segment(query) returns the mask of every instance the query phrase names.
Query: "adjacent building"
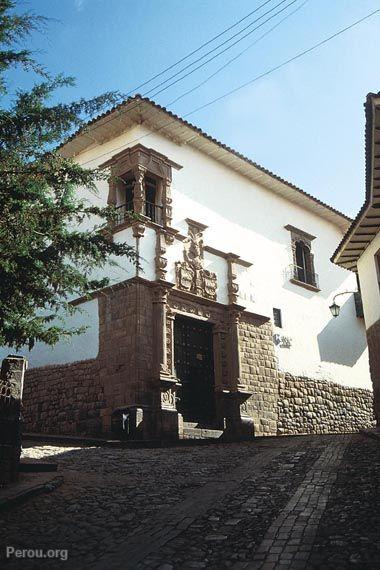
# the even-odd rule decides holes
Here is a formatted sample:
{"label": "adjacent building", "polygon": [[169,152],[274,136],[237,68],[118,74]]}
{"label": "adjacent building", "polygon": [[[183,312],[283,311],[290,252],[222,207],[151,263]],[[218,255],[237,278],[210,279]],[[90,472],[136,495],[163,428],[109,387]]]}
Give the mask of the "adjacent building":
{"label": "adjacent building", "polygon": [[369,93],[365,104],[366,118],[366,131],[365,135],[366,151],[366,193],[364,205],[351,225],[333,256],[331,260],[338,265],[358,274],[363,305],[368,345],[371,373],[373,385],[376,418],[378,426],[380,422],[380,94]]}
{"label": "adjacent building", "polygon": [[37,432],[97,435],[122,432],[125,437],[147,439],[216,436],[235,438],[294,433],[320,433],[352,431],[372,425],[372,398],[364,322],[352,295],[347,298],[339,319],[333,319],[328,307],[336,293],[356,289],[356,275],[331,263],[329,257],[351,225],[351,219],[201,131],[196,127],[149,100],[137,95],[88,124],[61,147],[61,152],[84,166],[109,169],[110,179],[99,184],[97,197],[77,189],[97,204],[113,204],[118,210],[118,219],[110,230],[114,239],[133,244],[140,256],[139,266],[123,259],[106,270],[112,284],[89,299],[72,300],[82,309],[73,319],[73,324],[86,324],[86,334],[51,348],[39,344],[31,353],[24,393],[26,430]]}

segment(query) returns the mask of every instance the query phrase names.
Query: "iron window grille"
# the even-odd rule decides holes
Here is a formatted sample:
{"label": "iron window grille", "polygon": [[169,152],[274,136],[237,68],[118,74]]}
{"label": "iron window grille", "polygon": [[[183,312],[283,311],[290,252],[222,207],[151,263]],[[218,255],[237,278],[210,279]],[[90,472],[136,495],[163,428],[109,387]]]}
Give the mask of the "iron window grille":
{"label": "iron window grille", "polygon": [[290,277],[298,281],[303,283],[308,284],[316,288],[319,288],[319,276],[312,270],[308,270],[305,266],[291,265],[290,270]]}

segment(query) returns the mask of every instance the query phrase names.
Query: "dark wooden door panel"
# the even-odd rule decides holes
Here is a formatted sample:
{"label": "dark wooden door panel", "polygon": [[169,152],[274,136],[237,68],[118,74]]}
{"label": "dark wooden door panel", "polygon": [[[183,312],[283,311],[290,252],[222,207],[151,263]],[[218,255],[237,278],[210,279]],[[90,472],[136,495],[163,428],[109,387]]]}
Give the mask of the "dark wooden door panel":
{"label": "dark wooden door panel", "polygon": [[183,317],[177,317],[175,321],[175,332],[174,337],[176,374],[181,382],[181,386],[178,391],[178,411],[183,414],[185,421],[212,421],[215,415],[214,394],[214,372],[212,326],[207,323]]}

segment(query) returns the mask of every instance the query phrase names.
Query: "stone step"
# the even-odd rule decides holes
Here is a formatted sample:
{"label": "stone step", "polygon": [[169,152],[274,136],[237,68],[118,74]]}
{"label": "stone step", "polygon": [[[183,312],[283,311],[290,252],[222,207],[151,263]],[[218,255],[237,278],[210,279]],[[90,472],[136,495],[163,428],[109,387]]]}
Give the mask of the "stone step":
{"label": "stone step", "polygon": [[57,471],[58,465],[57,463],[49,462],[38,460],[34,460],[27,458],[21,458],[19,466],[19,472],[28,473],[48,472],[52,472]]}
{"label": "stone step", "polygon": [[223,435],[223,430],[204,428],[199,428],[191,426],[184,424],[182,439],[220,439]]}

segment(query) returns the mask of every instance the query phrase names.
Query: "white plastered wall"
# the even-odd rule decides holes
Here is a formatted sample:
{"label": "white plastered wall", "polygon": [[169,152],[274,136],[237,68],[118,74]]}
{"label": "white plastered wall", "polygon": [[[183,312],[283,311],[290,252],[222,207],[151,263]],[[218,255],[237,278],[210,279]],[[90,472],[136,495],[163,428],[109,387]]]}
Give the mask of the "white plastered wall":
{"label": "white plastered wall", "polygon": [[[277,355],[280,369],[299,375],[329,379],[344,385],[371,388],[364,325],[356,316],[352,297],[346,297],[339,319],[332,318],[329,308],[335,293],[356,288],[355,275],[332,264],[329,259],[343,235],[338,228],[318,215],[282,198],[189,146],[180,145],[141,125],[100,146],[95,146],[77,157],[78,162],[89,167],[96,167],[122,150],[139,142],[165,155],[182,166],[180,171],[173,170],[172,194],[173,200],[173,227],[183,234],[187,234],[186,218],[191,218],[208,226],[204,233],[204,243],[224,252],[232,252],[253,264],[250,268],[238,267],[238,281],[241,288],[238,302],[247,307],[249,311],[271,317],[274,306],[282,310],[283,328],[274,331],[278,336]],[[289,282],[289,272],[292,261],[290,233],[284,227],[287,223],[316,236],[312,246],[321,292],[312,292]],[[143,270],[141,277],[154,280],[155,232],[148,227],[140,243],[140,253]],[[227,303],[227,265],[225,259],[205,252],[205,267],[217,273],[218,281],[217,301]],[[175,282],[174,263],[182,260],[182,241],[176,240],[167,250],[168,265],[167,281]],[[98,196],[85,193],[90,201],[102,205],[106,203],[108,192],[107,182],[100,182]],[[133,264],[118,260],[122,265],[121,280],[136,273]],[[123,230],[115,236],[124,239],[132,246],[136,243],[130,231]]]}
{"label": "white plastered wall", "polygon": [[376,264],[375,256],[380,250],[380,232],[377,235],[366,249],[360,258],[357,265],[363,301],[363,305],[366,327],[368,329],[380,319],[380,289],[379,284],[380,278]]}
{"label": "white plastered wall", "polygon": [[64,338],[53,347],[51,347],[41,342],[37,342],[35,346],[31,351],[23,349],[18,352],[6,347],[0,347],[0,360],[10,354],[16,354],[27,357],[29,368],[44,366],[55,364],[64,364],[96,358],[99,350],[99,329],[98,300],[94,299],[81,304],[79,310],[66,319],[66,326],[73,329],[81,327],[86,327],[85,333]]}

